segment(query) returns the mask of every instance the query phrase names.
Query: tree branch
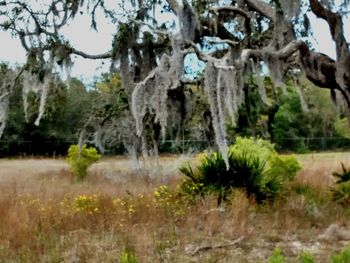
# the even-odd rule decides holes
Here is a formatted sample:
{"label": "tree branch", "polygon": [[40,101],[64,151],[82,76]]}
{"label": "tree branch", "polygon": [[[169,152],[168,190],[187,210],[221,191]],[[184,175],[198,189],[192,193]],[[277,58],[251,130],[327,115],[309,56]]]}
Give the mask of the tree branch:
{"label": "tree branch", "polygon": [[107,52],[102,54],[94,55],[88,54],[84,52],[77,50],[73,48],[71,50],[71,54],[75,54],[80,56],[84,58],[91,59],[107,59],[112,57],[112,52]]}
{"label": "tree branch", "polygon": [[194,256],[197,254],[202,251],[205,251],[213,249],[225,248],[228,247],[233,246],[241,242],[244,238],[242,235],[241,237],[240,237],[236,239],[235,240],[220,244],[212,245],[202,245],[197,247],[191,248],[193,247],[192,245],[188,246],[187,246],[186,250],[187,254],[191,254],[189,255]]}
{"label": "tree branch", "polygon": [[211,8],[210,11],[217,13],[222,12],[226,12],[224,11],[235,13],[240,15],[247,19],[250,19],[250,17],[249,13],[248,13],[242,9],[237,7],[231,6],[215,6]]}
{"label": "tree branch", "polygon": [[316,16],[323,19],[328,23],[331,35],[336,44],[336,53],[337,57],[336,68],[336,80],[340,87],[346,90],[349,95],[350,93],[350,55],[349,46],[344,35],[342,17],[338,13],[334,13],[324,7],[316,0],[310,0],[311,9]]}
{"label": "tree branch", "polygon": [[210,9],[210,11],[217,13],[225,12],[229,12],[240,15],[241,16],[246,19],[244,21],[244,25],[246,37],[247,41],[248,39],[248,43],[250,42],[250,38],[251,32],[250,24],[251,18],[249,13],[240,8],[232,6],[216,6]]}
{"label": "tree branch", "polygon": [[179,5],[176,0],[166,0],[166,1],[169,5],[175,14],[177,15],[179,9]]}
{"label": "tree branch", "polygon": [[310,5],[311,9],[316,16],[323,19],[328,23],[333,40],[335,41],[337,45],[339,45],[348,44],[344,36],[343,29],[343,25],[342,18],[339,14],[331,12],[331,11],[322,6],[323,5],[316,0],[310,0]]}
{"label": "tree branch", "polygon": [[186,41],[186,44],[192,47],[194,51],[199,59],[205,62],[207,62],[212,59],[213,58],[211,58],[207,55],[200,51],[196,44],[194,42],[190,41]]}
{"label": "tree branch", "polygon": [[215,44],[227,44],[231,46],[236,46],[240,44],[239,42],[234,41],[227,39],[221,39],[219,40],[208,40],[208,43]]}
{"label": "tree branch", "polygon": [[246,4],[255,11],[256,11],[260,13],[264,16],[268,18],[272,21],[275,22],[276,20],[275,10],[268,4],[267,3],[260,0],[245,0]]}

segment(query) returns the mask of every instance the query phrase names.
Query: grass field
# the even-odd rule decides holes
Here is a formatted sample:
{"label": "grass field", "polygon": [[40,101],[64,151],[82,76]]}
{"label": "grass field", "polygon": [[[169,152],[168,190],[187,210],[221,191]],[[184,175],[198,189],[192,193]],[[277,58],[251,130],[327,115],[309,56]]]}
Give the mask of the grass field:
{"label": "grass field", "polygon": [[84,182],[77,183],[67,170],[67,166],[64,160],[41,159],[0,159],[0,262],[266,262],[276,248],[280,248],[289,262],[298,262],[299,253],[307,251],[316,257],[316,262],[330,262],[330,256],[347,245],[347,241],[342,239],[322,240],[318,238],[330,225],[335,223],[345,229],[349,228],[350,210],[333,202],[330,196],[330,188],[334,183],[331,173],[341,169],[341,162],[350,166],[350,153],[322,153],[297,155],[303,167],[294,184],[308,186],[308,190],[301,194],[291,190],[270,204],[258,204],[246,197],[244,193],[237,191],[228,206],[218,209],[215,197],[209,197],[188,202],[177,197],[176,188],[183,178],[177,170],[178,166],[185,161],[195,162],[194,156],[163,156],[158,161],[152,160],[142,162],[140,170],[132,170],[132,164],[128,159],[120,157],[103,159],[89,170],[89,175]]}

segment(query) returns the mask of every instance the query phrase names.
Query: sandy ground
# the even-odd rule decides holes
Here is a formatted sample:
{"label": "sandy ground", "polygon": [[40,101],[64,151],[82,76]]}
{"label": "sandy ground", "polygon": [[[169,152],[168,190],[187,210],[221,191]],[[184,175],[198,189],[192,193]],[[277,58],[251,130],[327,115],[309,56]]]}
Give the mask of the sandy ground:
{"label": "sandy ground", "polygon": [[67,169],[68,167],[64,160],[52,159],[0,159],[0,180],[10,179],[14,177],[26,177],[36,175],[47,172],[54,171],[58,171],[62,169]]}
{"label": "sandy ground", "polygon": [[[108,179],[108,182],[131,184],[136,179],[141,176],[151,179],[155,179],[160,183],[165,183],[170,179],[180,175],[178,168],[187,162],[193,162],[197,159],[192,155],[167,155],[157,159],[142,160],[139,164],[138,170],[128,157],[110,157],[104,158],[90,168],[89,173],[89,178]],[[68,166],[64,159],[38,159],[32,158],[30,159],[0,159],[0,187],[7,189],[9,184],[15,184],[18,189],[25,192],[25,188],[31,191],[42,191],[45,186],[46,189],[47,181],[52,181],[51,188],[46,191],[55,191],[55,186],[66,187],[70,187],[69,181],[61,179],[68,176]],[[348,168],[350,165],[350,152],[332,153],[303,154],[297,156],[302,164],[303,168],[298,177],[300,181],[308,182],[314,185],[319,185],[328,186],[334,183],[334,178],[331,176],[333,171],[341,171],[341,165],[342,161]],[[95,185],[96,181],[90,181],[90,185]]]}
{"label": "sandy ground", "polygon": [[[3,181],[10,180],[15,177],[18,179],[30,176],[36,176],[42,174],[47,174],[51,172],[57,172],[61,170],[67,170],[68,166],[64,159],[0,159],[0,180]],[[323,174],[330,174],[332,171],[341,169],[341,162],[350,165],[350,152],[333,153],[324,153],[306,154],[296,155],[302,164],[304,169],[311,170],[317,169]],[[179,166],[182,164],[192,160],[194,156],[186,155],[177,156],[173,155],[168,156],[164,156],[157,160],[153,159],[140,161],[139,167],[149,175],[153,177],[162,175],[164,176],[171,175],[177,172]],[[136,166],[131,161],[131,160],[125,157],[114,157],[112,158],[104,158],[96,164],[92,166],[91,171],[95,172],[112,179],[121,175],[126,175],[136,170]]]}
{"label": "sandy ground", "polygon": [[[29,159],[0,159],[0,180],[8,179],[14,176],[22,176],[20,177],[31,176],[46,173],[59,171],[63,169],[68,169],[68,166],[64,159],[45,159],[47,158],[39,159],[31,158]],[[160,170],[164,173],[171,173],[177,170],[181,164],[191,160],[194,156],[186,155],[172,155],[168,156],[163,156],[159,159],[141,160],[138,167],[142,170]],[[119,157],[114,157],[104,158],[100,161],[91,167],[91,171],[96,171],[104,173],[107,177],[117,173],[125,173],[137,169],[137,167],[128,157],[117,156]]]}
{"label": "sandy ground", "polygon": [[114,192],[118,184],[132,191],[143,191],[146,183],[142,180],[151,180],[157,184],[167,183],[175,177],[180,175],[178,168],[181,164],[196,159],[189,155],[177,156],[163,156],[158,160],[142,160],[137,169],[130,159],[126,157],[122,157],[104,158],[90,168],[87,180],[82,184],[74,184],[74,180],[68,171],[68,166],[65,159],[0,159],[0,191],[9,191],[9,194],[13,194],[13,192],[32,193],[40,194],[46,196],[56,193],[72,192],[79,188],[82,191],[96,189],[94,190],[102,189],[105,193],[109,189]]}

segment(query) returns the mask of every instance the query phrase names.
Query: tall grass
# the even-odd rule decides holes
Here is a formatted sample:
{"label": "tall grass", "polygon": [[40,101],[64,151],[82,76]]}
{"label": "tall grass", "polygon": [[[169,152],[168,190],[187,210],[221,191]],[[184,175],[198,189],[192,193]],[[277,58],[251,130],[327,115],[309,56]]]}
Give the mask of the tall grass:
{"label": "tall grass", "polygon": [[[339,242],[322,245],[315,238],[334,222],[347,226],[349,217],[343,207],[334,203],[328,195],[328,185],[317,181],[324,179],[318,177],[318,171],[303,170],[294,183],[305,187],[298,191],[291,185],[288,195],[283,195],[270,204],[258,204],[242,190],[235,190],[228,197],[230,201],[218,209],[216,197],[209,195],[204,198],[187,200],[182,198],[177,187],[184,179],[178,174],[168,176],[171,169],[164,168],[159,171],[168,173],[166,177],[160,173],[158,178],[144,171],[140,173],[116,167],[112,179],[101,166],[93,167],[89,175],[83,183],[75,183],[65,166],[53,165],[46,171],[35,172],[36,168],[24,170],[28,163],[24,160],[24,167],[20,167],[21,162],[16,160],[15,172],[8,169],[11,165],[6,166],[10,176],[3,176],[0,181],[0,256],[0,262],[118,262],[122,260],[141,262],[218,262],[231,262],[234,257],[239,262],[265,262],[271,255],[275,247],[282,245],[284,254],[294,259],[301,251],[310,249],[317,262],[329,257],[343,245]],[[231,247],[214,248],[243,236],[243,241]],[[187,252],[199,247],[209,247],[195,255]],[[4,171],[1,166],[6,163],[3,159],[0,164],[0,171]],[[296,241],[302,244],[300,248],[293,245]]]}

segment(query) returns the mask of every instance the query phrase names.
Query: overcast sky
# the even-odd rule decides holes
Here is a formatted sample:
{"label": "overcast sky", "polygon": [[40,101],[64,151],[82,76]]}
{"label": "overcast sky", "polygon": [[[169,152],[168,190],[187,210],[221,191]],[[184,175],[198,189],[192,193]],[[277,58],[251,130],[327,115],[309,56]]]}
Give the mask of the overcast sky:
{"label": "overcast sky", "polygon": [[[67,38],[73,46],[82,51],[93,54],[104,53],[110,49],[113,35],[116,25],[103,23],[103,27],[99,27],[99,32],[90,30],[90,16],[84,15],[73,21],[65,28],[64,33]],[[310,18],[315,39],[310,39],[317,51],[319,51],[328,55],[333,58],[335,58],[335,46],[330,35],[327,23],[320,19],[318,19],[312,14],[310,14]],[[101,60],[94,61],[94,60],[83,59],[79,57],[73,57],[74,65],[72,69],[72,75],[86,81],[84,82],[91,82],[94,77],[98,76],[103,72],[107,72],[109,68],[109,60],[105,60],[103,65]],[[19,39],[13,38],[7,33],[0,31],[0,61],[12,64],[18,63],[21,64],[25,62],[25,51],[20,44]],[[347,41],[350,41],[350,23],[348,19],[345,24],[344,28],[346,32]]]}

